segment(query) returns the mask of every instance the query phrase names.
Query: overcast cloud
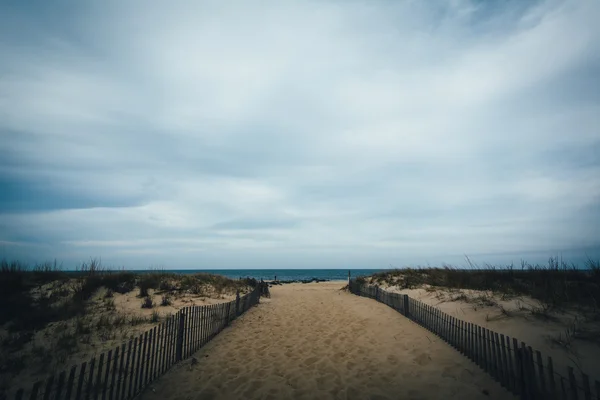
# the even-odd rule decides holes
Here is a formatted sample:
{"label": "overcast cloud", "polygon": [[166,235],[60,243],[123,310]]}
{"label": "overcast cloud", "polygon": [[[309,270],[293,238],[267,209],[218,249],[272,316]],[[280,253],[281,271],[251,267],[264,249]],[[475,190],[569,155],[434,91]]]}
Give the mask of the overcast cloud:
{"label": "overcast cloud", "polygon": [[99,256],[104,264],[140,268],[156,266],[192,268],[301,267],[382,267],[447,262],[464,264],[464,253],[480,262],[543,261],[556,254],[577,262],[586,256],[600,257],[600,4],[597,0],[495,1],[282,1],[250,2],[194,1],[119,1],[91,2],[1,2],[0,21],[0,257],[39,261],[55,258],[69,266]]}

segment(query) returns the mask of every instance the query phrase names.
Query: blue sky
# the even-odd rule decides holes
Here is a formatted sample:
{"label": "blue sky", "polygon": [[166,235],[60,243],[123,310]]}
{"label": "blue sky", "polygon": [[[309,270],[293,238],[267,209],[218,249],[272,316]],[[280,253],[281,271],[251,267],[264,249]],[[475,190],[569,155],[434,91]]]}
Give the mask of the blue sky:
{"label": "blue sky", "polygon": [[91,2],[3,1],[0,11],[0,256],[32,262],[56,258],[68,266],[100,256],[104,264],[140,268],[158,265],[177,268],[374,267],[451,263],[465,265],[464,253],[480,263],[543,262],[555,254],[578,263],[586,257],[600,258],[600,29],[600,2],[593,0],[483,1],[269,1],[260,3],[204,1],[131,1]]}

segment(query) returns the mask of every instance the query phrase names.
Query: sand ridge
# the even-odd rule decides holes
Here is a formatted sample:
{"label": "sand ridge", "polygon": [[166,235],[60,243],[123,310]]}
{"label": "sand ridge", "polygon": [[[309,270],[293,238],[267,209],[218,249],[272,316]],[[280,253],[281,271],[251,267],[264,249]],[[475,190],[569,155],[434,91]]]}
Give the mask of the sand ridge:
{"label": "sand ridge", "polygon": [[154,383],[141,395],[142,399],[399,399],[515,399],[513,396],[466,358],[428,331],[408,320],[394,310],[373,300],[356,296],[340,290],[346,282],[294,284],[271,288],[272,299],[261,299],[261,304],[237,320],[194,356],[197,361],[193,366],[189,359],[174,368]]}

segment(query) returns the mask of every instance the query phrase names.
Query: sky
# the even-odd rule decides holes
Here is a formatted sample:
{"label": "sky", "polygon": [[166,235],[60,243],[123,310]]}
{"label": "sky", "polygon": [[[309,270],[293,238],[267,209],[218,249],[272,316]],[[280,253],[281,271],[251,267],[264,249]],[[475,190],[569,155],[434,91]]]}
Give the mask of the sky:
{"label": "sky", "polygon": [[0,258],[37,262],[56,259],[68,267],[99,257],[103,264],[133,268],[371,268],[448,263],[464,266],[466,256],[479,263],[546,262],[551,255],[578,263],[588,257],[600,259],[600,23],[599,0],[303,1],[224,2],[220,1],[1,1],[0,7]]}

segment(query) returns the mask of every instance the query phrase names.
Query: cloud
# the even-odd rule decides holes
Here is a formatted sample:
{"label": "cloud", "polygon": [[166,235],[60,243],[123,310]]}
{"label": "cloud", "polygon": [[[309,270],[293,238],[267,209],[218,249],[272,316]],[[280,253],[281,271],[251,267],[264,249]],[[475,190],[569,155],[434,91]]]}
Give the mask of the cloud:
{"label": "cloud", "polygon": [[537,261],[561,251],[599,248],[600,162],[596,155],[600,144],[600,39],[600,6],[594,0],[548,0],[497,3],[459,0],[442,4],[419,2],[282,2],[229,6],[219,2],[106,2],[69,7],[60,2],[51,6],[4,5],[0,24],[0,154],[0,244],[4,256],[39,260],[55,258],[76,263],[98,254],[105,262],[137,267],[159,264],[183,267],[369,267],[451,260],[464,254],[487,254],[504,263],[533,252]]}

